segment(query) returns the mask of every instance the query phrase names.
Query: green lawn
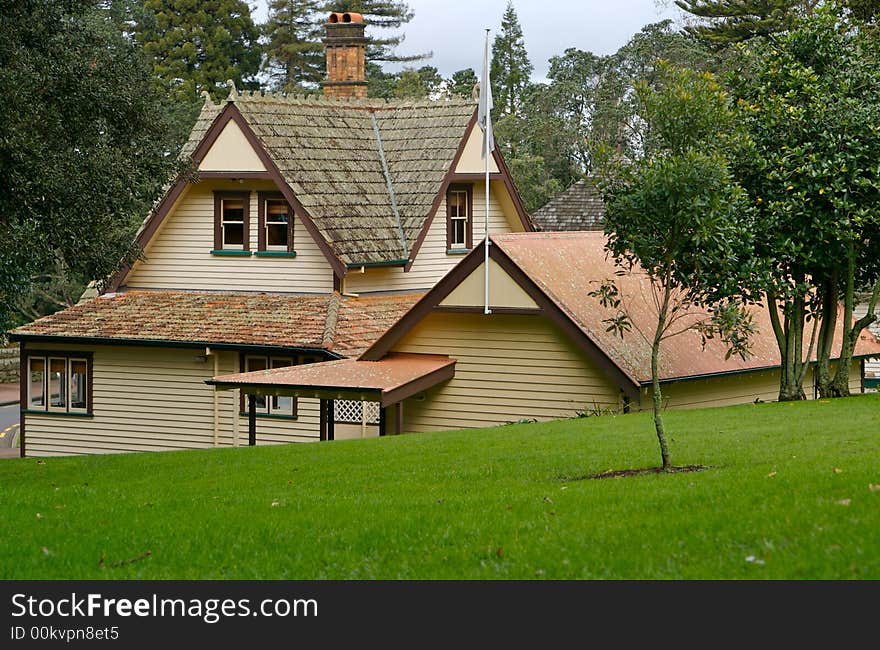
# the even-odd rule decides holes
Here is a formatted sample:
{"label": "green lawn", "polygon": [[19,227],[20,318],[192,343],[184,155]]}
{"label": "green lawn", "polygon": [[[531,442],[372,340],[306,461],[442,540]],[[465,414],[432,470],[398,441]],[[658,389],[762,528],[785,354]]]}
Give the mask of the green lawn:
{"label": "green lawn", "polygon": [[1,460],[0,579],[128,579],[617,578],[880,578],[880,492],[869,488],[880,483],[880,395],[832,401],[756,405],[666,414],[674,463],[710,465],[704,472],[579,481],[599,471],[656,465],[658,454],[649,414],[610,416],[447,433],[321,444],[76,458]]}

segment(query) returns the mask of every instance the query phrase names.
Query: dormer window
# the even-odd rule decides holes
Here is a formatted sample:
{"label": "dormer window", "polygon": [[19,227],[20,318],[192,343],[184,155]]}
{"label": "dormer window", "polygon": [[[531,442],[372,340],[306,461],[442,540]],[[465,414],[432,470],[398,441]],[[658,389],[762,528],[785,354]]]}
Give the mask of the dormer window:
{"label": "dormer window", "polygon": [[459,253],[469,251],[473,245],[473,232],[472,213],[473,209],[472,192],[472,185],[450,185],[446,193],[447,223],[447,249],[449,253]]}
{"label": "dormer window", "polygon": [[214,245],[215,251],[249,251],[249,192],[215,192],[215,240]]}
{"label": "dormer window", "polygon": [[258,245],[261,252],[274,252],[278,254],[293,253],[293,212],[289,204],[279,192],[260,192],[258,222],[259,232]]}

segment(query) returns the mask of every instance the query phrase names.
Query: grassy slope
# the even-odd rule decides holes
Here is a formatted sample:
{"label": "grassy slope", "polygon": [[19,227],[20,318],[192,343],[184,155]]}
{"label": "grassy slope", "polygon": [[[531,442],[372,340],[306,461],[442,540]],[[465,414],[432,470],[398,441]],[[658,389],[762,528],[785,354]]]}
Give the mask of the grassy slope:
{"label": "grassy slope", "polygon": [[[655,465],[658,454],[648,413],[469,431],[323,444],[111,456],[0,461],[2,496],[0,578],[134,578],[303,579],[326,578],[880,578],[880,494],[867,486],[880,483],[880,395],[827,402],[768,404],[667,414],[674,462],[709,464],[713,469],[699,473],[600,480],[574,480],[602,470]],[[111,567],[148,552],[150,557]]]}

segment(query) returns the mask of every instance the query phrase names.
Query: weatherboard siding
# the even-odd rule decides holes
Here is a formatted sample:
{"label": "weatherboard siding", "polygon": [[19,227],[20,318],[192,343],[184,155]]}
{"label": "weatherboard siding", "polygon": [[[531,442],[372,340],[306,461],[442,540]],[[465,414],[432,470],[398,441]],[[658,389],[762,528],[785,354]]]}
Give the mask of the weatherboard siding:
{"label": "weatherboard siding", "polygon": [[[665,408],[679,409],[724,406],[749,403],[777,401],[780,381],[778,369],[699,379],[686,380],[662,384],[661,391]],[[854,361],[850,368],[850,392],[858,395],[861,391],[861,371],[859,361]],[[813,399],[813,372],[809,370],[803,385],[808,399]],[[644,389],[642,395],[642,409],[651,409],[652,393],[651,389]]]}
{"label": "weatherboard siding", "polygon": [[404,404],[404,428],[407,433],[498,425],[523,419],[546,420],[574,416],[576,412],[595,408],[619,408],[620,391],[559,329],[543,316],[435,313],[429,315],[393,349],[402,352],[446,354],[457,360],[454,379],[425,392],[424,399],[410,398]]}
{"label": "weatherboard siding", "polygon": [[[463,258],[462,254],[447,254],[446,206],[445,198],[440,204],[423,243],[410,270],[405,273],[402,267],[381,268],[365,268],[363,274],[357,269],[350,269],[345,279],[345,291],[355,293],[403,290],[430,289]],[[505,212],[497,195],[507,190],[502,185],[495,183],[490,191],[489,224],[490,233],[496,234],[523,231],[522,224],[513,212]],[[485,188],[478,183],[474,185],[473,198],[474,215],[473,232],[473,243],[478,244],[485,236]]]}
{"label": "weatherboard siding", "polygon": [[[204,350],[111,346],[90,347],[28,344],[28,352],[35,352],[40,349],[93,352],[93,417],[85,417],[26,414],[26,443],[28,456],[43,456],[209,448],[214,446],[213,389],[203,381],[213,376],[214,364],[213,358],[202,361]],[[318,440],[318,400],[300,400],[300,419],[292,422],[257,418],[257,444]],[[233,415],[239,412],[232,391],[219,392],[219,446],[233,446]],[[219,373],[224,374],[238,371],[238,352],[219,352]],[[247,417],[239,416],[240,420],[238,443],[243,447],[248,443]]]}
{"label": "weatherboard siding", "polygon": [[294,247],[297,257],[232,257],[211,255],[214,245],[214,190],[237,191],[250,190],[250,251],[257,251],[258,191],[274,191],[276,186],[266,181],[248,181],[244,183],[225,181],[205,181],[189,186],[145,249],[145,259],[136,263],[124,284],[129,288],[160,289],[293,292],[298,293],[329,293],[333,291],[333,271],[323,253],[298,219],[294,221]]}

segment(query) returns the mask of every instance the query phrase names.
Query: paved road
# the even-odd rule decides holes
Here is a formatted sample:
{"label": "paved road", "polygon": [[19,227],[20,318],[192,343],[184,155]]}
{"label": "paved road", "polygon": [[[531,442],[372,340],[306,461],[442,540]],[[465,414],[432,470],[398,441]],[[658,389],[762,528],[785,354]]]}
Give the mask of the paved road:
{"label": "paved road", "polygon": [[18,429],[19,419],[19,404],[13,404],[5,407],[0,407],[0,448],[6,448],[10,447]]}

